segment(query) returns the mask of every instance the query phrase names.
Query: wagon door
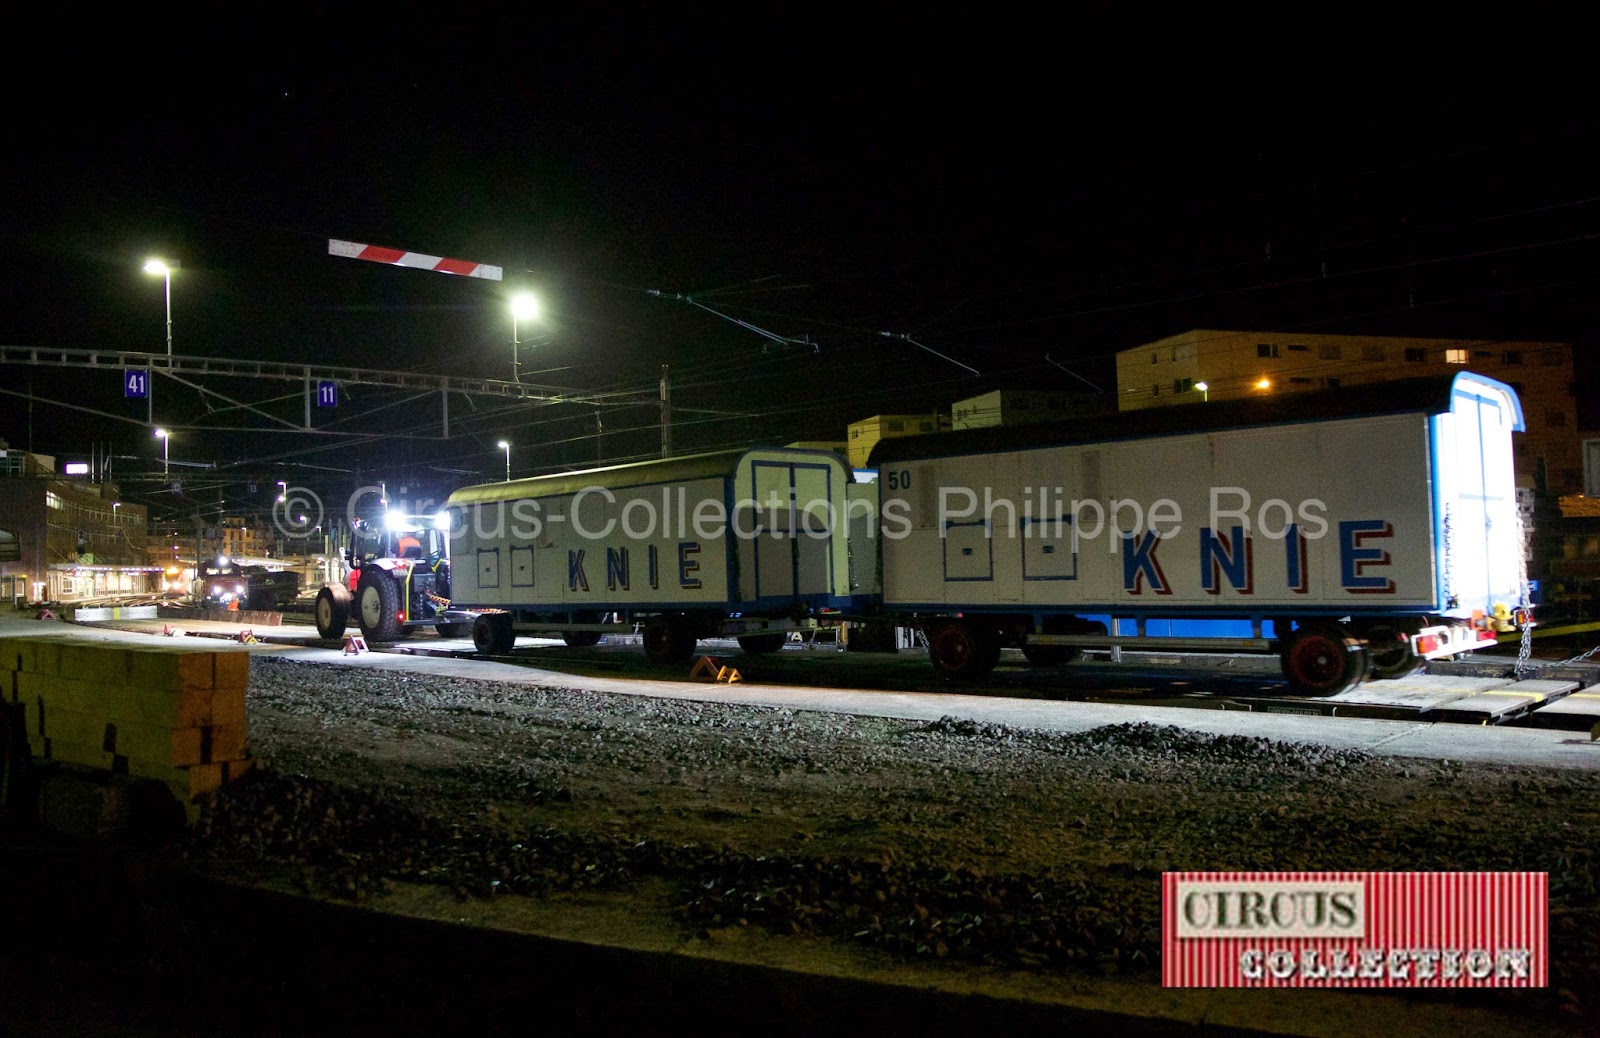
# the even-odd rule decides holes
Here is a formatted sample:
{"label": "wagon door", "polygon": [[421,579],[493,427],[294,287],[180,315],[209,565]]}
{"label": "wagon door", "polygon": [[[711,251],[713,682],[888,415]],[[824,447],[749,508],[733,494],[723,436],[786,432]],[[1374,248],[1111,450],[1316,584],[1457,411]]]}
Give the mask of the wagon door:
{"label": "wagon door", "polygon": [[1506,389],[1460,378],[1452,394],[1452,411],[1434,419],[1439,455],[1436,460],[1443,565],[1440,580],[1448,608],[1489,610],[1497,603],[1514,605],[1520,602],[1523,555],[1516,503],[1511,433],[1520,426],[1516,406]]}
{"label": "wagon door", "polygon": [[753,523],[738,525],[755,533],[741,549],[741,557],[749,559],[754,578],[750,596],[759,601],[790,600],[813,596],[826,596],[832,593],[833,525],[843,519],[833,501],[833,473],[828,465],[755,461],[752,466]]}

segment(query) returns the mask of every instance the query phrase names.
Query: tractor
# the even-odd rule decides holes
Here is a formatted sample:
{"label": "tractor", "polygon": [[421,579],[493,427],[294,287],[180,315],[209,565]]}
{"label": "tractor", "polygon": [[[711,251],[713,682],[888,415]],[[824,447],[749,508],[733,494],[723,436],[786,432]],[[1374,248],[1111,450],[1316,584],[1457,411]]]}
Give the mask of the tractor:
{"label": "tractor", "polygon": [[325,584],[316,597],[314,615],[319,634],[325,639],[340,640],[352,615],[366,640],[377,642],[398,641],[416,628],[433,627],[444,637],[470,637],[476,613],[450,609],[450,566],[447,529],[441,529],[433,517],[406,516],[391,512],[381,524],[357,522],[341,555],[346,572],[343,582]]}

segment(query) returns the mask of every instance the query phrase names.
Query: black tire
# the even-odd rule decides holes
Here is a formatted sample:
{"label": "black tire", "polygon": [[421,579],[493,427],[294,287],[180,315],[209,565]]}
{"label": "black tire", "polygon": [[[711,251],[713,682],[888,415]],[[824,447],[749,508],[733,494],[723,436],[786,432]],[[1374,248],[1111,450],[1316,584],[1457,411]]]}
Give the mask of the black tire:
{"label": "black tire", "polygon": [[319,591],[315,601],[314,614],[317,629],[320,637],[331,640],[342,639],[347,629],[352,600],[349,591],[342,585],[326,585]]}
{"label": "black tire", "polygon": [[439,637],[455,639],[472,637],[474,624],[470,622],[460,622],[458,623],[442,623],[436,626]]}
{"label": "black tire", "polygon": [[512,626],[512,619],[510,613],[487,613],[477,617],[472,626],[472,635],[475,648],[479,653],[487,655],[503,655],[510,652],[515,642],[515,632]]}
{"label": "black tire", "polygon": [[741,636],[737,637],[737,641],[741,649],[746,653],[752,655],[765,654],[781,650],[787,639],[787,634],[783,632]]}
{"label": "black tire", "polygon": [[697,640],[685,617],[670,615],[653,617],[646,622],[643,632],[643,639],[646,655],[654,663],[663,664],[684,662],[692,657]]}
{"label": "black tire", "polygon": [[1371,667],[1371,658],[1365,642],[1354,637],[1343,625],[1325,621],[1313,621],[1298,625],[1281,647],[1280,657],[1283,673],[1293,694],[1318,697],[1333,696],[1354,688],[1364,680]]}
{"label": "black tire", "polygon": [[968,621],[954,621],[939,626],[929,633],[928,643],[931,661],[937,670],[947,676],[964,680],[976,680],[989,673],[998,661],[1000,648],[999,640],[995,632],[987,627]]}
{"label": "black tire", "polygon": [[402,639],[404,627],[399,615],[401,606],[399,590],[393,577],[379,567],[365,567],[359,582],[355,598],[355,614],[365,639],[371,642],[392,642]]}
{"label": "black tire", "polygon": [[1426,661],[1416,655],[1411,646],[1410,636],[1420,629],[1420,624],[1402,622],[1380,622],[1369,625],[1362,633],[1367,642],[1371,661],[1371,678],[1378,680],[1394,680],[1414,674],[1424,666]]}

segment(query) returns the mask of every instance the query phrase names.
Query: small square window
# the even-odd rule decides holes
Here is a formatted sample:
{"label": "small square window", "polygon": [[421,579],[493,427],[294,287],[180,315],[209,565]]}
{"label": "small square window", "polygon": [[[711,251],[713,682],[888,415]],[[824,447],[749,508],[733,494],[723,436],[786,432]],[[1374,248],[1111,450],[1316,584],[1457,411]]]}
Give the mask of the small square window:
{"label": "small square window", "polygon": [[1467,364],[1469,360],[1469,351],[1465,349],[1455,348],[1445,350],[1445,359],[1446,363],[1461,365]]}
{"label": "small square window", "polygon": [[1270,343],[1258,343],[1257,347],[1258,353],[1258,357],[1265,358],[1271,358],[1280,356],[1278,344]]}
{"label": "small square window", "polygon": [[1523,352],[1519,350],[1508,350],[1503,352],[1502,357],[1502,363],[1506,365],[1523,365]]}
{"label": "small square window", "polygon": [[1424,362],[1426,359],[1426,350],[1422,348],[1405,348],[1405,360],[1408,362]]}
{"label": "small square window", "polygon": [[1190,377],[1174,380],[1173,389],[1174,394],[1179,394],[1190,391],[1193,386],[1193,381]]}
{"label": "small square window", "polygon": [[1386,352],[1383,346],[1376,345],[1364,345],[1362,348],[1362,354],[1363,360],[1381,362],[1386,360]]}

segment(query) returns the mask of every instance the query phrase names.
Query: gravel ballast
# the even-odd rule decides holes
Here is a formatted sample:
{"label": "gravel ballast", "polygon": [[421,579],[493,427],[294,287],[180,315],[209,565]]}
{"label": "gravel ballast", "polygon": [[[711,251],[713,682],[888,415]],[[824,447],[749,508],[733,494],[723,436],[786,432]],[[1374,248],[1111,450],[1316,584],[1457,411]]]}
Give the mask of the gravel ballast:
{"label": "gravel ballast", "polygon": [[1066,735],[948,718],[922,722],[713,704],[301,663],[263,656],[253,659],[250,699],[251,749],[260,767],[207,804],[186,848],[193,858],[290,878],[308,893],[360,902],[386,897],[398,885],[427,883],[476,901],[582,890],[622,898],[643,882],[668,885],[675,924],[691,940],[739,926],[860,945],[895,958],[1158,981],[1160,873],[1172,870],[1536,870],[1551,874],[1551,989],[1493,996],[1555,1019],[1592,1026],[1600,980],[1600,901],[1593,862],[1600,777],[1591,772],[1423,761],[1137,723]]}

